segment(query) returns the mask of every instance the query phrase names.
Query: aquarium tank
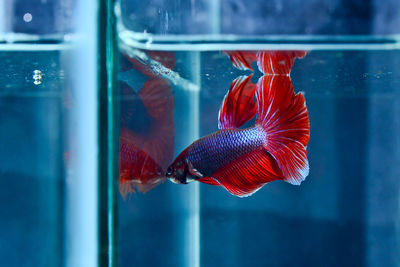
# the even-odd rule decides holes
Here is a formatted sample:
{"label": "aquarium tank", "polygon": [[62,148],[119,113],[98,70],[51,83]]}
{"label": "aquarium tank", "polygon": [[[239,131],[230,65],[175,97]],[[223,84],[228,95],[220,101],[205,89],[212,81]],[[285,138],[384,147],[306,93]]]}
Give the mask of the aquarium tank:
{"label": "aquarium tank", "polygon": [[3,66],[0,76],[0,175],[1,189],[0,252],[4,266],[238,266],[400,266],[400,6],[396,1],[320,0],[294,1],[196,0],[112,0],[98,1],[52,0],[8,0],[0,4],[0,55]]}

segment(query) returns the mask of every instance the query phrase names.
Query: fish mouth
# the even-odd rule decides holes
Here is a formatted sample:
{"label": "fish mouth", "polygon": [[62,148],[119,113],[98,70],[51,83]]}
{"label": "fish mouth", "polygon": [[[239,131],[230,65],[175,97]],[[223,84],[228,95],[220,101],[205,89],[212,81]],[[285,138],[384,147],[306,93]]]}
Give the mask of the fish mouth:
{"label": "fish mouth", "polygon": [[187,184],[191,182],[195,181],[195,179],[187,178],[186,177],[185,181],[183,181],[175,177],[167,177],[167,179],[168,179],[172,182],[176,184]]}
{"label": "fish mouth", "polygon": [[173,170],[170,166],[165,174],[165,177],[172,182],[176,184],[182,184],[182,181],[175,177],[173,173]]}
{"label": "fish mouth", "polygon": [[173,167],[171,166],[169,166],[165,174],[166,177],[168,178],[172,178],[173,176]]}

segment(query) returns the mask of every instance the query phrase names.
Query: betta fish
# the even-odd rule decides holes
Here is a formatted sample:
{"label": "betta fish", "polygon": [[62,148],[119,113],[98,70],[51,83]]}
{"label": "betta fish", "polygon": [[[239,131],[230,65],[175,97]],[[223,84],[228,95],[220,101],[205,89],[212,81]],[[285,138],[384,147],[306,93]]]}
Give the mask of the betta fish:
{"label": "betta fish", "polygon": [[263,74],[268,75],[288,75],[293,67],[294,62],[296,58],[304,58],[308,51],[283,51],[277,50],[275,51],[256,51],[258,52],[250,51],[223,51],[228,56],[232,63],[237,69],[244,70],[248,70],[253,71],[251,66],[252,62],[257,61],[257,65],[259,69]]}
{"label": "betta fish", "polygon": [[[282,75],[263,75],[255,85],[250,82],[251,76],[241,76],[233,82],[222,103],[219,113],[219,130],[196,141],[184,150],[167,169],[167,176],[172,182],[183,184],[193,181],[224,187],[229,193],[241,197],[249,196],[268,183],[277,180],[283,180],[292,184],[298,185],[305,179],[309,172],[306,148],[309,139],[310,125],[304,96],[301,92],[295,95],[289,74],[291,66]],[[239,128],[256,115],[255,125],[245,129]],[[261,53],[258,57],[265,57]],[[284,62],[292,64],[289,60]],[[292,55],[293,60],[296,55]]]}

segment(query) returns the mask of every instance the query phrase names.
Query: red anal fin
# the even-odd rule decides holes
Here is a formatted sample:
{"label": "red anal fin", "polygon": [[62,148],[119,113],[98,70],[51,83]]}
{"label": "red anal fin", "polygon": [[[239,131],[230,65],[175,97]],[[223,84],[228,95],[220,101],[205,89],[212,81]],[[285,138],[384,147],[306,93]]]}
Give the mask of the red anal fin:
{"label": "red anal fin", "polygon": [[224,52],[229,58],[235,67],[241,70],[249,70],[253,71],[252,67],[251,66],[252,62],[256,61],[257,60],[256,53],[252,51],[224,51]]}
{"label": "red anal fin", "polygon": [[207,184],[216,186],[220,186],[220,185],[217,181],[210,177],[203,177],[198,179],[197,180],[197,181]]}
{"label": "red anal fin", "polygon": [[241,197],[247,197],[254,193],[267,183],[276,180],[282,179],[282,175],[278,166],[274,158],[264,149],[259,149],[246,154],[221,169],[212,175],[215,180],[229,192],[234,195]]}
{"label": "red anal fin", "polygon": [[260,78],[257,85],[256,98],[258,107],[256,125],[262,128],[266,133],[266,139],[263,145],[274,157],[282,171],[285,181],[298,185],[305,179],[309,172],[309,168],[306,149],[310,134],[310,129],[308,113],[303,94],[299,93],[295,94],[289,76],[277,76],[264,76]]}
{"label": "red anal fin", "polygon": [[241,76],[235,79],[232,83],[221,105],[219,113],[219,129],[238,128],[255,116],[256,112],[256,105],[254,101],[254,96],[256,88],[256,85],[251,82],[252,75],[248,76]]}
{"label": "red anal fin", "polygon": [[292,68],[295,60],[295,58],[303,58],[307,53],[307,51],[258,51],[257,54],[257,62],[259,70],[265,74],[286,75],[290,74]]}

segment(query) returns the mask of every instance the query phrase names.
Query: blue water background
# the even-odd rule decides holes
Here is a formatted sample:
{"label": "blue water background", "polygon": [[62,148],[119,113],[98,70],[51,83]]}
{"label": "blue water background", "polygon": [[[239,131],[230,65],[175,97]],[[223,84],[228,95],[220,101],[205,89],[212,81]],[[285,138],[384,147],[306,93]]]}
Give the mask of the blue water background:
{"label": "blue water background", "polygon": [[[281,182],[274,182],[267,185],[251,197],[240,199],[229,194],[221,188],[200,183],[199,213],[200,235],[200,266],[360,266],[398,266],[400,246],[399,233],[400,122],[398,115],[400,110],[400,51],[328,51],[311,51],[303,60],[296,60],[291,76],[295,91],[304,91],[310,118],[311,137],[308,147],[310,174],[300,187]],[[143,195],[135,193],[129,201],[119,199],[118,250],[120,266],[186,266],[188,243],[186,236],[191,234],[185,227],[193,214],[189,204],[196,196],[185,194],[191,185],[178,185],[167,182]],[[199,115],[200,137],[216,131],[219,106],[233,79],[240,75],[249,73],[234,69],[227,56],[219,51],[209,52],[176,52],[177,64],[175,71],[191,81],[196,81],[190,70],[199,66]],[[193,96],[184,91],[181,87],[175,85],[175,121],[177,153],[192,141],[179,139],[193,128],[194,121],[187,120],[188,104]],[[255,72],[254,83],[261,73]],[[131,80],[141,80],[132,76]]]}
{"label": "blue water background", "polygon": [[[311,174],[300,188],[281,183],[272,183],[249,199],[236,199],[219,188],[201,185],[201,262],[203,266],[279,266],[286,265],[361,266],[399,266],[399,149],[399,53],[395,51],[322,52],[314,51],[302,62],[297,62],[292,75],[295,89],[305,91],[311,120],[311,139],[309,147]],[[1,52],[0,114],[0,200],[0,254],[3,266],[62,266],[65,219],[63,215],[64,156],[65,118],[61,115],[63,107],[61,93],[67,86],[60,79],[61,61],[60,52]],[[291,1],[257,2],[266,3],[264,8],[248,12],[244,1],[223,1],[224,32],[233,33],[277,33],[338,33],[343,34],[378,33],[397,33],[400,16],[397,0],[384,1],[306,1],[313,7],[288,20],[284,12],[304,5],[304,1]],[[182,198],[188,187],[166,183],[143,195],[135,195],[128,203],[119,199],[118,254],[120,266],[180,266],[185,255],[183,223],[191,212],[186,204],[189,198]],[[7,30],[18,32],[44,34],[69,31],[73,18],[70,14],[75,0],[11,0]],[[217,62],[206,53],[201,55],[201,76],[190,74],[192,65],[185,59],[177,69],[186,78],[201,80],[200,103],[201,120],[199,134],[204,135],[216,130],[218,107],[230,81],[239,74],[224,57],[217,53]],[[37,66],[45,72],[43,86],[33,85],[32,72]],[[271,9],[279,14],[269,21],[269,27],[259,27],[259,22]],[[191,127],[190,121],[182,121],[177,114],[182,137]],[[187,27],[187,31],[209,32],[210,27],[200,21],[199,27]],[[180,110],[191,110],[183,92],[180,97]],[[186,28],[191,14],[188,2],[183,22],[178,23]],[[21,19],[28,10],[34,17],[29,25]],[[173,4],[181,1],[165,1],[164,7],[176,8]],[[197,11],[203,6],[202,1],[195,1]],[[130,1],[135,5],[141,1]]]}

